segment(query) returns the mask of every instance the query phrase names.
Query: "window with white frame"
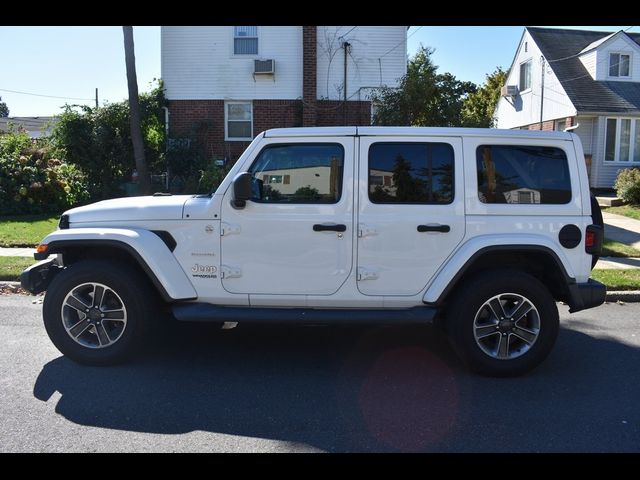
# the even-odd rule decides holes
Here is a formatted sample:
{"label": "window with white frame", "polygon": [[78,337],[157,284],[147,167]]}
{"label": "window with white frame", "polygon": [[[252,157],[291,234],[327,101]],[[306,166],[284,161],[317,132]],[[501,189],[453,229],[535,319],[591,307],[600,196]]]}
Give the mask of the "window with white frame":
{"label": "window with white frame", "polygon": [[615,53],[610,53],[609,58],[609,77],[630,77],[630,67],[631,57],[629,54]]}
{"label": "window with white frame", "polygon": [[234,26],[234,55],[258,55],[258,37],[257,26]]}
{"label": "window with white frame", "polygon": [[533,61],[529,60],[519,65],[520,67],[519,88],[520,92],[527,90],[531,88],[531,70],[532,62]]}
{"label": "window with white frame", "polygon": [[605,162],[636,162],[640,163],[640,118],[636,119],[628,118],[607,118],[606,122],[605,145]]}
{"label": "window with white frame", "polygon": [[225,107],[225,140],[252,140],[252,102],[226,102]]}

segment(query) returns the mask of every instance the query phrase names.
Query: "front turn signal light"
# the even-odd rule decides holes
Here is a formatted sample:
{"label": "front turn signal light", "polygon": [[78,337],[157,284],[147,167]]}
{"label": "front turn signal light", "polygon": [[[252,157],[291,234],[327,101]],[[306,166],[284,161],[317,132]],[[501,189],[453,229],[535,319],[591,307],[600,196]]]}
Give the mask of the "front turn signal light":
{"label": "front turn signal light", "polygon": [[46,244],[38,244],[36,247],[36,252],[39,253],[44,253],[47,251],[48,247],[48,245]]}

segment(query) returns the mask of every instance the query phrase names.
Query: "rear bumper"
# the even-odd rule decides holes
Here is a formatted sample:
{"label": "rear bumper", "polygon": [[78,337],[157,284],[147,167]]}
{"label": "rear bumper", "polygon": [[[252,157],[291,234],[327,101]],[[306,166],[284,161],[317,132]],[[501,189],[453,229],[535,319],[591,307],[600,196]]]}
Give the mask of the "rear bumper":
{"label": "rear bumper", "polygon": [[569,297],[568,302],[570,309],[570,313],[572,313],[599,306],[605,302],[606,292],[606,286],[596,280],[590,279],[585,283],[580,283],[569,285]]}
{"label": "rear bumper", "polygon": [[35,295],[46,290],[51,281],[62,268],[58,266],[55,259],[41,261],[25,269],[20,276],[20,280],[22,288]]}

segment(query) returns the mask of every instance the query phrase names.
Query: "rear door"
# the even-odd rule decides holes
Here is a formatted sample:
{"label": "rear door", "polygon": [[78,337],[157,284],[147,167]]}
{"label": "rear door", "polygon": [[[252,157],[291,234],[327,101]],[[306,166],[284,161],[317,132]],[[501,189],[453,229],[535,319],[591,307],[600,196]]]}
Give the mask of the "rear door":
{"label": "rear door", "polygon": [[357,253],[358,290],[365,295],[383,295],[406,296],[418,294],[422,290],[464,237],[465,229],[464,206],[464,178],[462,168],[462,143],[460,137],[417,137],[400,139],[396,137],[361,137],[359,160],[359,192]]}

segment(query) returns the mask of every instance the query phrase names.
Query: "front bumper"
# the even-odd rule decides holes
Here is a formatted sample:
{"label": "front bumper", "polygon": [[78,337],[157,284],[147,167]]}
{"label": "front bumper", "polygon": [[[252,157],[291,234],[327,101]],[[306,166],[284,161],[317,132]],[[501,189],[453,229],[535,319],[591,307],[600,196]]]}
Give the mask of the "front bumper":
{"label": "front bumper", "polygon": [[56,259],[50,259],[41,261],[25,269],[20,276],[20,280],[22,288],[35,295],[46,290],[51,281],[62,269],[56,262]]}
{"label": "front bumper", "polygon": [[596,280],[590,279],[585,283],[578,283],[569,285],[569,295],[568,304],[570,308],[570,313],[572,313],[599,306],[605,302],[606,294],[606,286]]}

